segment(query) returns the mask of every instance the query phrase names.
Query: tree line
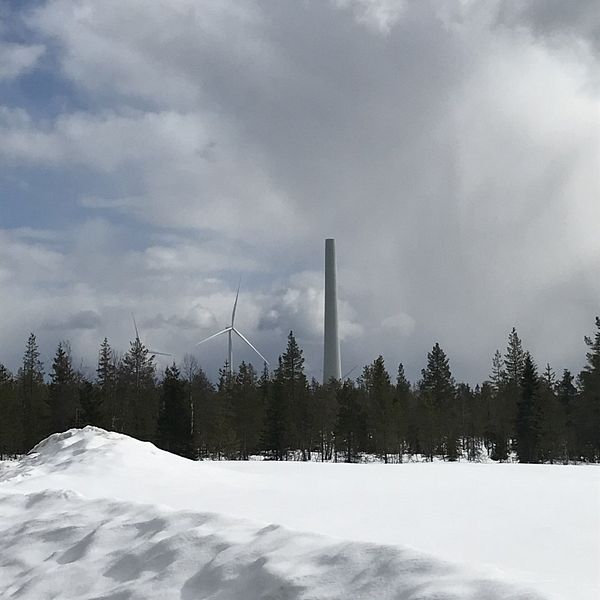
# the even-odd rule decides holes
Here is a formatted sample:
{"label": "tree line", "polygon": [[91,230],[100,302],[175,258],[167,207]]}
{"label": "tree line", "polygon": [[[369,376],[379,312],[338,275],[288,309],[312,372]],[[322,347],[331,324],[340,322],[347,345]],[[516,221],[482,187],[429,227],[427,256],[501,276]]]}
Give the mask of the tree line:
{"label": "tree line", "polygon": [[482,460],[564,463],[575,461],[599,462],[600,458],[600,318],[596,318],[596,334],[585,338],[587,366],[575,376],[566,368],[559,377],[548,364],[541,373],[513,327],[504,353],[495,351],[488,380],[474,387],[454,380],[447,355],[437,342],[429,353],[419,381],[410,384],[401,363],[392,377],[380,355],[354,380],[318,382],[305,376],[303,353],[292,332],[273,372],[265,364],[260,372],[244,361],[232,373],[226,364],[219,372],[217,384],[212,384],[195,357],[187,354],[181,365],[170,364],[158,378],[154,355],[136,338],[126,353],[120,357],[105,338],[100,347],[95,377],[89,378],[75,367],[68,342],[59,342],[47,377],[34,333],[28,337],[21,368],[14,375],[0,363],[0,456],[24,453],[49,434],[90,424],[153,442],[161,448],[194,459],[247,459],[254,454],[277,460],[293,459],[355,462],[372,455],[387,463],[411,459]]}

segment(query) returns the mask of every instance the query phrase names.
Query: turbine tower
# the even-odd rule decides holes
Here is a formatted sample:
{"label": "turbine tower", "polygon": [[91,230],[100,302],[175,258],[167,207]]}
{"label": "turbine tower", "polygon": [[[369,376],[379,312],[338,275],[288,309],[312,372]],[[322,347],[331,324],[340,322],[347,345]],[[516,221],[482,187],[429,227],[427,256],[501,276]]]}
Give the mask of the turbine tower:
{"label": "turbine tower", "polygon": [[212,339],[224,334],[228,334],[228,366],[229,374],[232,374],[233,355],[232,336],[234,333],[246,343],[268,366],[270,364],[266,359],[252,344],[243,334],[236,329],[234,323],[240,288],[239,284],[233,307],[231,321],[231,325],[220,331],[200,341],[196,345],[202,344]]}
{"label": "turbine tower", "polygon": [[338,332],[337,297],[335,239],[325,239],[325,301],[324,324],[324,354],[323,383],[327,383],[332,379],[341,380],[341,369],[340,350]]}

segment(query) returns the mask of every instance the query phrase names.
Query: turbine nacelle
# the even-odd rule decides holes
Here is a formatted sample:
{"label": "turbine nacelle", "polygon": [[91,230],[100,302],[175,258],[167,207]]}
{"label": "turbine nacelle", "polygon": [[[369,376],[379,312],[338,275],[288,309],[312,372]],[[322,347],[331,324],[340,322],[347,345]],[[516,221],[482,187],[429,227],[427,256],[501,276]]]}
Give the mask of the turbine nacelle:
{"label": "turbine nacelle", "polygon": [[[136,336],[136,340],[139,344],[143,344],[142,343],[140,339],[139,333],[136,321],[134,316],[132,312],[132,319]],[[168,356],[172,356],[172,354],[168,353],[166,353],[154,350],[148,348],[148,352],[153,355]]]}
{"label": "turbine nacelle", "polygon": [[202,340],[196,344],[197,346],[209,341],[224,334],[228,334],[228,362],[229,372],[232,373],[233,369],[232,363],[233,361],[232,338],[232,334],[235,334],[246,344],[269,366],[269,362],[243,334],[235,328],[235,316],[239,297],[240,285],[238,285],[237,291],[233,307],[231,321],[231,325],[220,331]]}

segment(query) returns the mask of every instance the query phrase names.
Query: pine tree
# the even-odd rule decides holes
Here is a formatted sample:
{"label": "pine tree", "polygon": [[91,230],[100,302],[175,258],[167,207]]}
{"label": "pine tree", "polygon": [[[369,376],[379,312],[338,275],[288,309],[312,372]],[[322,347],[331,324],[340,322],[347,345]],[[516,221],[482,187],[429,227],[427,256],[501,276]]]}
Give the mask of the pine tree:
{"label": "pine tree", "polygon": [[505,370],[508,381],[518,385],[522,378],[524,369],[525,355],[523,350],[522,343],[514,326],[509,336],[507,350],[504,358],[505,360]]}
{"label": "pine tree", "polygon": [[576,420],[578,405],[578,394],[577,389],[573,383],[574,377],[568,369],[564,369],[562,378],[557,385],[557,396],[558,400],[562,406],[564,416],[565,436],[565,461],[574,460],[580,458],[580,444],[578,438],[578,429],[576,424]]}
{"label": "pine tree", "polygon": [[289,437],[287,442],[295,449],[300,449],[303,460],[309,460],[313,441],[310,436],[313,429],[312,416],[309,405],[309,397],[308,382],[304,372],[304,360],[303,353],[296,341],[292,331],[289,332],[286,350],[281,357],[275,373],[276,391],[280,397],[279,401],[287,408],[287,422],[285,428]]}
{"label": "pine tree", "polygon": [[158,406],[155,383],[155,368],[154,357],[137,337],[134,341],[130,342],[130,348],[121,361],[118,377],[118,385],[121,398],[123,419],[121,431],[143,440],[151,440],[155,438]]}
{"label": "pine tree", "polygon": [[411,386],[405,375],[403,363],[399,363],[396,380],[394,405],[396,448],[399,462],[402,462],[403,454],[411,449],[410,431],[414,429],[415,425],[411,411]]}
{"label": "pine tree", "polygon": [[158,423],[158,440],[161,447],[171,452],[187,457],[191,456],[191,430],[189,405],[186,398],[185,384],[175,363],[166,368],[162,383]]}
{"label": "pine tree", "polygon": [[364,447],[366,435],[366,414],[363,405],[360,400],[360,394],[351,380],[347,379],[337,390],[337,397],[338,411],[336,429],[336,444],[339,444],[340,448],[343,452],[345,462],[357,462],[358,460],[360,449]]}
{"label": "pine tree", "polygon": [[504,362],[499,350],[496,350],[494,356],[492,360],[492,371],[490,375],[490,380],[492,387],[495,392],[499,391],[505,382],[507,377],[506,372],[504,368]]}
{"label": "pine tree", "polygon": [[312,380],[309,393],[309,402],[310,410],[313,415],[312,421],[315,426],[315,431],[314,436],[317,440],[322,461],[330,460],[333,456],[335,447],[335,430],[338,410],[337,401],[338,392],[341,385],[340,382],[332,378],[328,383],[321,385],[314,379]]}
{"label": "pine tree", "polygon": [[259,389],[257,375],[252,365],[242,362],[234,379],[232,392],[233,408],[233,424],[238,446],[238,457],[243,460],[248,460],[251,454],[257,452],[262,431],[263,419],[263,407]]}
{"label": "pine tree", "polygon": [[[123,413],[122,408],[118,405],[116,396],[117,386],[118,362],[115,353],[111,347],[106,337],[105,337],[100,347],[96,372],[96,383],[97,393],[94,398],[98,405],[94,407],[89,403],[88,408],[95,413],[88,418],[100,418],[100,412],[105,416],[104,425],[107,429],[121,431]],[[86,395],[86,399],[92,400],[92,397]]]}
{"label": "pine tree", "polygon": [[521,381],[523,372],[525,356],[521,341],[514,326],[509,336],[507,348],[504,358],[504,368],[494,375],[494,364],[492,374],[496,379],[496,389],[494,394],[493,415],[493,440],[492,458],[496,460],[507,460],[515,435],[516,407],[521,395]]}
{"label": "pine tree", "polygon": [[48,400],[51,432],[61,432],[75,425],[76,410],[78,405],[77,385],[68,343],[60,342],[55,353],[50,374],[51,382],[49,389]]}
{"label": "pine tree", "polygon": [[103,398],[98,388],[91,382],[78,373],[78,390],[79,402],[81,409],[79,426],[91,425],[96,426],[102,426],[106,421],[103,408]]}
{"label": "pine tree", "polygon": [[540,380],[539,399],[540,421],[540,461],[553,463],[557,460],[566,461],[566,427],[564,409],[557,396],[557,389],[556,374],[548,363]]}
{"label": "pine tree", "polygon": [[591,461],[600,460],[600,317],[596,317],[595,323],[597,330],[593,339],[587,336],[584,339],[588,349],[586,354],[587,364],[579,376],[581,391],[581,401],[579,407],[577,419],[578,427],[581,433],[581,451],[584,458]]}
{"label": "pine tree", "polygon": [[455,397],[456,392],[454,380],[450,371],[449,360],[437,342],[428,356],[427,367],[422,370],[422,379],[420,383],[421,413],[420,423],[421,443],[430,461],[435,453],[445,454],[450,460],[456,460],[458,456],[458,430],[457,432]]}
{"label": "pine tree", "polygon": [[14,455],[20,451],[23,437],[20,406],[15,381],[11,372],[2,364],[0,364],[0,460],[2,460],[8,455]]}
{"label": "pine tree", "polygon": [[386,370],[383,357],[380,355],[373,363],[364,369],[361,383],[367,398],[369,432],[373,445],[373,449],[387,464],[389,455],[396,446],[395,428],[397,420],[394,413],[394,391],[389,375]]}
{"label": "pine tree", "polygon": [[521,379],[521,395],[517,405],[516,428],[516,450],[519,462],[528,463],[536,463],[540,461],[541,414],[539,402],[539,380],[536,367],[528,351],[524,356],[523,367]]}
{"label": "pine tree", "polygon": [[23,437],[21,451],[27,451],[43,438],[48,432],[46,424],[47,418],[47,410],[45,400],[44,372],[35,334],[31,333],[28,339],[22,365],[18,374],[19,389],[21,401],[22,427]]}
{"label": "pine tree", "polygon": [[265,413],[265,427],[263,435],[263,448],[277,460],[287,459],[288,452],[292,447],[302,450],[303,458],[307,460],[310,447],[306,435],[309,424],[308,397],[308,384],[304,371],[304,360],[302,352],[295,339],[292,331],[289,332],[286,350],[278,359],[278,364],[269,388],[268,401]]}

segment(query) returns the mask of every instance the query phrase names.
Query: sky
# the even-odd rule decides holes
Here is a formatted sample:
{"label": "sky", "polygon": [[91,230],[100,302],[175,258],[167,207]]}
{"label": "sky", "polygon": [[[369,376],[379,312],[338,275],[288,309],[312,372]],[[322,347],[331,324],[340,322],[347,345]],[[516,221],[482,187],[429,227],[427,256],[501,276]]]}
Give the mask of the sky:
{"label": "sky", "polygon": [[[487,378],[495,349],[503,351],[513,326],[540,366],[579,370],[585,362],[584,335],[594,334],[594,317],[600,313],[600,15],[594,0],[430,0],[127,0],[0,1],[0,362],[18,369],[29,332],[35,332],[48,370],[57,342],[68,339],[77,365],[93,374],[102,338],[124,353],[134,335],[131,314],[135,315],[143,343],[181,359],[192,352],[212,378],[227,356],[224,338],[196,347],[198,341],[228,325],[236,289],[242,278],[236,324],[274,365],[291,329],[304,351],[307,375],[322,377],[324,238],[337,238],[342,372],[363,366],[382,354],[392,374],[402,361],[410,380],[417,380],[433,343],[441,343],[456,379],[474,383]],[[234,360],[254,360],[250,349],[234,347]]]}

